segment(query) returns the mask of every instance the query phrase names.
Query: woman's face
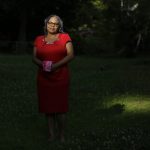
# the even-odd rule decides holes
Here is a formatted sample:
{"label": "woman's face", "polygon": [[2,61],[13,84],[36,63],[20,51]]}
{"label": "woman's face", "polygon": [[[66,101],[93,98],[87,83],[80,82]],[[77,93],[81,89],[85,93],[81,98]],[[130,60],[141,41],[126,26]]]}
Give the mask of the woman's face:
{"label": "woman's face", "polygon": [[57,17],[51,17],[47,23],[47,31],[52,34],[54,34],[58,32],[59,28],[59,21]]}

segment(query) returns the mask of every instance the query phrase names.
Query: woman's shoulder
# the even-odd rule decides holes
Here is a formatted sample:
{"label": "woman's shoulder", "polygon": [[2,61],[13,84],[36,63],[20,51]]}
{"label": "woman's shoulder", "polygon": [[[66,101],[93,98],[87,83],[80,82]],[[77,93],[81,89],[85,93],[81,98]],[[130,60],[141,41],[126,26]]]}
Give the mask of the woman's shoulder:
{"label": "woman's shoulder", "polygon": [[60,38],[67,39],[69,38],[70,40],[71,38],[69,34],[70,33],[64,32],[62,33],[60,33]]}
{"label": "woman's shoulder", "polygon": [[34,42],[35,47],[37,44],[38,43],[43,41],[44,39],[44,35],[39,35],[35,37]]}

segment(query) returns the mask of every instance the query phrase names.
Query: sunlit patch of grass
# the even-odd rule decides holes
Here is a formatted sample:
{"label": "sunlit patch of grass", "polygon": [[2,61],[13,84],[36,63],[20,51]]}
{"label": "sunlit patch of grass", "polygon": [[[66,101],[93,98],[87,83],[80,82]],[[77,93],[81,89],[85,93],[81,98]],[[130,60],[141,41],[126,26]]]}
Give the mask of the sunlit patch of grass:
{"label": "sunlit patch of grass", "polygon": [[110,102],[110,100],[105,103],[105,107],[109,108],[117,105],[124,106],[124,111],[122,112],[127,113],[146,113],[150,112],[150,97],[143,96],[139,96],[135,95],[136,96],[130,95],[124,95],[122,96],[114,96],[114,97]]}

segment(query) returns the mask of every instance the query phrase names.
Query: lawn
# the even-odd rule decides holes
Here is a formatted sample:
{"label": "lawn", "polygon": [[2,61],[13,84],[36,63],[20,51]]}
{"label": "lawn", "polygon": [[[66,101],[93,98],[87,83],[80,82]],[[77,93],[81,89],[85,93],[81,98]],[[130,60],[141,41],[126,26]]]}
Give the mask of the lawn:
{"label": "lawn", "polygon": [[149,58],[120,59],[104,58],[82,56],[78,56],[69,64],[71,76],[71,83],[69,99],[69,111],[67,115],[66,142],[62,144],[57,140],[50,143],[47,140],[47,128],[44,114],[39,114],[36,91],[36,75],[37,67],[32,63],[32,59],[30,55],[0,55],[0,134],[0,150],[149,150],[150,148],[150,77],[150,62]]}

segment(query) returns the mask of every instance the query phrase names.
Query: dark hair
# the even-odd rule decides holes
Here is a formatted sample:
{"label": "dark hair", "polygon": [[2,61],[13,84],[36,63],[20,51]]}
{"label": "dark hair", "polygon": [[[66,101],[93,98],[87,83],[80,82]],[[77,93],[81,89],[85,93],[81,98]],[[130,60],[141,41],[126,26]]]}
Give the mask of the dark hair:
{"label": "dark hair", "polygon": [[57,30],[61,33],[63,33],[63,22],[61,18],[57,15],[51,15],[47,17],[44,21],[44,33],[47,34],[47,24],[50,19],[50,18],[55,17],[58,19],[59,23],[59,30]]}

